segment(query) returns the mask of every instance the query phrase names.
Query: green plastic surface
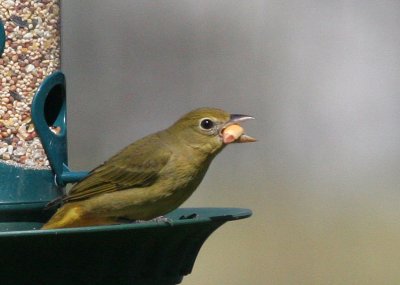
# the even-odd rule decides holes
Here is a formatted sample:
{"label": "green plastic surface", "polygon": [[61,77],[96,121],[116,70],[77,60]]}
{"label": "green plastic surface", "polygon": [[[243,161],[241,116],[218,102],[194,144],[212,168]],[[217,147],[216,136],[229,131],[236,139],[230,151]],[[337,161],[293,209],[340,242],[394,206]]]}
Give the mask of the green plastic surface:
{"label": "green plastic surface", "polygon": [[38,285],[53,284],[64,285],[109,284],[177,284],[181,282],[183,277],[191,272],[198,253],[202,245],[211,233],[226,222],[249,217],[251,210],[234,208],[187,208],[176,210],[165,216],[170,219],[170,223],[152,221],[148,222],[116,225],[52,230],[34,230],[41,226],[41,221],[33,221],[23,224],[18,231],[10,231],[0,232],[0,251],[1,255],[0,264],[0,284],[21,285]]}
{"label": "green plastic surface", "polygon": [[[31,110],[33,123],[44,148],[53,171],[55,175],[55,181],[58,186],[64,186],[68,183],[78,182],[87,176],[88,172],[73,172],[69,170],[68,165],[67,140],[67,129],[66,90],[66,82],[64,74],[59,70],[46,78],[39,87],[32,101],[32,105]],[[60,131],[57,135],[50,129],[53,127],[59,127]]]}
{"label": "green plastic surface", "polygon": [[[68,165],[67,142],[66,100],[66,88],[65,77],[63,73],[59,71],[57,71],[46,78],[39,87],[32,101],[31,114],[32,112],[32,119],[36,130],[40,138],[50,164],[56,176],[56,180],[59,186],[64,185],[60,179],[66,165]],[[53,127],[60,127],[60,132],[56,135],[50,128]]]}
{"label": "green plastic surface", "polygon": [[0,19],[0,57],[2,56],[5,46],[5,41],[6,37],[3,23]]}
{"label": "green plastic surface", "polygon": [[51,200],[61,194],[60,189],[53,184],[54,176],[51,170],[26,168],[0,162],[0,212],[3,205],[13,203],[37,203]]}

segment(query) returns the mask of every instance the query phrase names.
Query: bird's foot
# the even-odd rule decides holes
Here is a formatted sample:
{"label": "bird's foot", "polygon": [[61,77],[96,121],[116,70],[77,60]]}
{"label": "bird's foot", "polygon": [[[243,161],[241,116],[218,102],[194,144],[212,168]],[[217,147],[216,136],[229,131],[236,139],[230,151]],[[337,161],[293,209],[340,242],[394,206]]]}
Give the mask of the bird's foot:
{"label": "bird's foot", "polygon": [[119,217],[118,222],[122,224],[123,223],[137,223],[139,224],[151,222],[161,223],[165,223],[171,226],[173,225],[173,223],[172,219],[166,218],[168,217],[160,216],[150,220],[134,220],[126,218],[120,218]]}
{"label": "bird's foot", "polygon": [[136,220],[133,222],[138,223],[143,223],[152,222],[161,223],[165,223],[171,226],[173,225],[173,220],[165,217],[164,216],[160,216],[155,218],[154,218],[150,220]]}
{"label": "bird's foot", "polygon": [[157,217],[149,221],[153,221],[157,223],[165,223],[171,226],[173,226],[173,220],[163,216],[158,216],[160,217]]}

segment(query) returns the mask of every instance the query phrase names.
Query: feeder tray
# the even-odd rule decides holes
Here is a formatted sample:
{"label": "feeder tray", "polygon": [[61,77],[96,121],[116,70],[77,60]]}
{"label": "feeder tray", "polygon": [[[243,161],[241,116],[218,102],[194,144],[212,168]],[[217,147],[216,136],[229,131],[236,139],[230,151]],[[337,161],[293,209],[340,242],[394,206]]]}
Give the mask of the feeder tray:
{"label": "feeder tray", "polygon": [[245,218],[251,215],[250,210],[231,208],[188,208],[174,211],[165,216],[171,220],[171,224],[162,222],[151,222],[141,223],[53,230],[34,230],[41,226],[42,222],[19,222],[18,231],[0,231],[1,272],[0,277],[0,284],[56,284],[60,285],[101,284],[177,284],[181,282],[183,277],[192,271],[193,265],[201,246],[211,233],[227,221]]}

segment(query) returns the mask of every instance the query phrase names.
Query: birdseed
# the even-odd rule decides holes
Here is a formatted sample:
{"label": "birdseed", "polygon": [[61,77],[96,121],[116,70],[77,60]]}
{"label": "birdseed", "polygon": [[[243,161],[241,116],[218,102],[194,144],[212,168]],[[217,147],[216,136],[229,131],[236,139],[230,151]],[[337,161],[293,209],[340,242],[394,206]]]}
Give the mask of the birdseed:
{"label": "birdseed", "polygon": [[31,118],[31,105],[32,99],[38,87],[46,77],[55,71],[60,69],[60,0],[0,0],[0,19],[3,23],[6,35],[5,49],[0,59],[0,161],[30,168],[49,168],[49,163],[43,148],[34,128]]}

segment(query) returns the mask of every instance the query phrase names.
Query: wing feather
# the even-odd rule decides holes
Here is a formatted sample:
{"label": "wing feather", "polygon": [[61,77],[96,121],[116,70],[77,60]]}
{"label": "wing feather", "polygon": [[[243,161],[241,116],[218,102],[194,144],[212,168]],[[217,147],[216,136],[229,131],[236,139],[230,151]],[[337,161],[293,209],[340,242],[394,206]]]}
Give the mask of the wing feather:
{"label": "wing feather", "polygon": [[101,165],[90,172],[86,178],[73,186],[68,194],[63,200],[65,202],[75,201],[90,198],[101,194],[135,188],[146,187],[151,185],[156,181],[162,168],[167,164],[171,156],[171,152],[162,142],[158,134],[155,134],[144,138],[130,145]]}

